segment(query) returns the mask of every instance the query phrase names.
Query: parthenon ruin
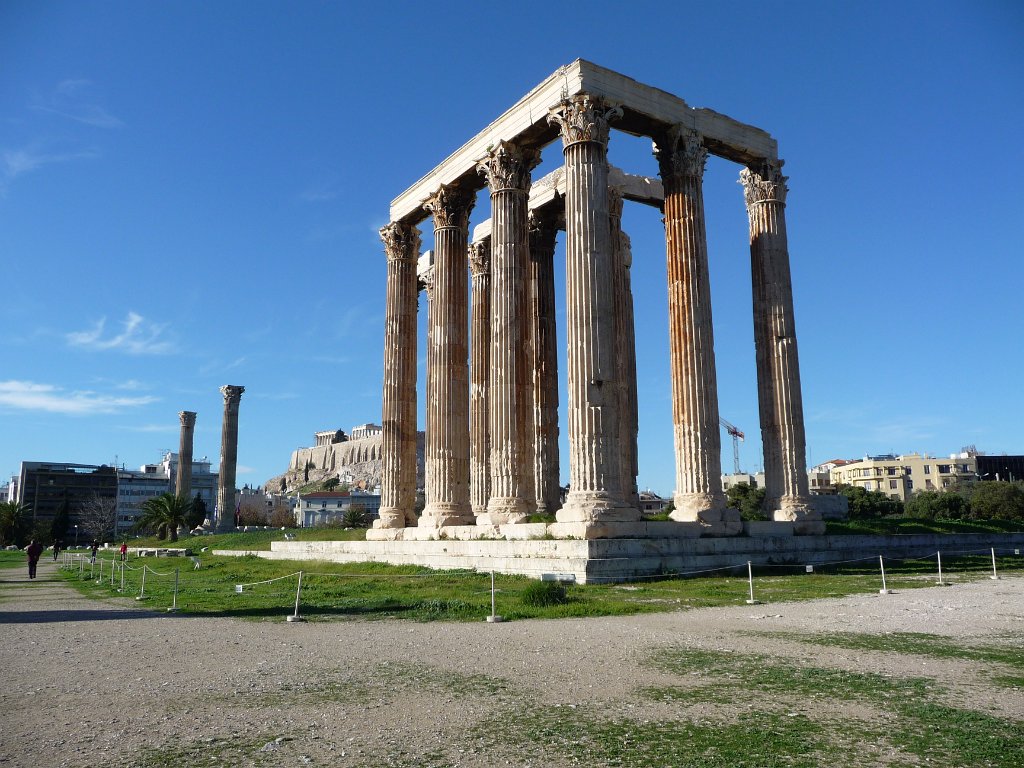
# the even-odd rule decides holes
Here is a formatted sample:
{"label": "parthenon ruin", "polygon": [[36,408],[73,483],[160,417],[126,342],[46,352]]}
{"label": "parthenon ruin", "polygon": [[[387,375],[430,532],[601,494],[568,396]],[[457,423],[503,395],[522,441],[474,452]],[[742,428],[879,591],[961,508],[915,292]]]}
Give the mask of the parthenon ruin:
{"label": "parthenon ruin", "polygon": [[[824,523],[807,490],[804,425],[785,219],[786,180],[775,142],[768,133],[579,59],[556,72],[391,203],[390,223],[380,231],[388,258],[382,433],[382,507],[369,539],[475,538],[484,530],[506,532],[536,512],[556,513],[547,535],[583,539],[655,536],[728,536],[742,533],[739,512],[728,508],[721,487],[721,448],[702,184],[709,153],[738,163],[749,223],[757,384],[769,516],[803,534],[823,533]],[[656,206],[664,212],[669,304],[669,342],[676,477],[674,523],[643,524],[637,502],[637,394],[630,245],[620,226],[623,201]],[[569,492],[559,506],[558,403],[554,267],[555,237],[565,230]],[[418,293],[426,290],[428,323],[426,391],[425,509],[416,517],[416,382]],[[661,179],[632,176],[608,165],[611,129],[653,139]],[[543,147],[561,137],[565,166],[535,183],[530,179]],[[490,219],[470,231],[470,215],[479,189],[490,191]],[[421,222],[433,218],[432,264],[420,272]]]}

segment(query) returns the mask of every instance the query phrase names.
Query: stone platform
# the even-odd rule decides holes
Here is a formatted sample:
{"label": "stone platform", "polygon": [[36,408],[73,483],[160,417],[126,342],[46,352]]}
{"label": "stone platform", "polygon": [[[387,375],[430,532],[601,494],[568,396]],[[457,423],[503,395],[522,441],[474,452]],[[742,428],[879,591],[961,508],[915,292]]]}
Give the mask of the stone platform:
{"label": "stone platform", "polygon": [[888,558],[927,557],[939,550],[950,556],[966,552],[985,554],[991,546],[1005,554],[1007,549],[1024,551],[1024,533],[1005,534],[927,534],[876,536],[741,536],[725,538],[667,537],[577,540],[569,539],[451,539],[370,541],[273,542],[271,551],[214,551],[218,555],[254,555],[269,559],[340,562],[375,562],[418,565],[438,569],[462,569],[520,575],[540,579],[546,574],[572,575],[578,583],[608,583],[623,582],[660,573],[684,573],[708,569],[744,566],[749,561],[756,565],[794,565],[819,564],[884,556]]}

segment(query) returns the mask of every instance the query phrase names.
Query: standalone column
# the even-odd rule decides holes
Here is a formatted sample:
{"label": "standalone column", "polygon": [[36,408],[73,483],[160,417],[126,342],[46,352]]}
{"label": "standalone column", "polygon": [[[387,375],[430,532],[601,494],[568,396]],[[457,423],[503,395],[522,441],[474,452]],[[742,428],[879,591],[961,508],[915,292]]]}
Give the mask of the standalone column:
{"label": "standalone column", "polygon": [[416,228],[400,223],[392,223],[380,230],[387,258],[387,286],[385,316],[383,404],[382,411],[382,495],[379,519],[374,522],[374,528],[400,528],[415,524],[415,497],[417,464],[416,393],[417,308],[418,290],[416,270],[420,244],[419,232]]}
{"label": "standalone column", "polygon": [[615,326],[615,359],[619,389],[619,417],[620,479],[624,502],[639,509],[639,497],[636,481],[638,469],[637,452],[638,411],[637,394],[634,314],[630,272],[631,262],[631,245],[628,235],[621,230],[621,218],[623,203],[621,193],[616,189],[609,189],[610,234],[613,248],[612,284]]}
{"label": "standalone column", "polygon": [[235,529],[235,506],[238,427],[238,415],[241,396],[245,390],[244,386],[226,385],[219,388],[224,397],[224,406],[217,504],[217,531],[226,531]]}
{"label": "standalone column", "polygon": [[[617,374],[615,364],[612,282],[612,249],[608,207],[608,167],[606,154],[609,118],[622,110],[611,109],[583,94],[565,102],[548,117],[560,126],[564,147],[566,182],[566,263],[568,432],[570,451],[570,493],[556,517],[560,523],[631,521],[639,519],[639,511],[624,504],[621,487]],[[599,528],[587,525],[582,535],[600,535]]]}
{"label": "standalone column", "polygon": [[471,284],[470,375],[470,489],[471,507],[478,520],[487,513],[487,506],[490,495],[489,393],[491,318],[490,256],[490,237],[469,247],[469,259],[472,278]]}
{"label": "standalone column", "polygon": [[443,526],[472,524],[474,519],[470,505],[469,484],[469,412],[467,247],[469,215],[475,201],[473,193],[456,186],[442,186],[423,206],[433,214],[435,227],[434,271],[430,315],[430,346],[427,403],[426,447],[427,485],[426,506],[419,522],[420,527],[439,528]]}
{"label": "standalone column", "polygon": [[181,425],[176,480],[176,493],[179,497],[191,500],[191,485],[194,430],[197,413],[182,410],[179,415]]}
{"label": "standalone column", "polygon": [[765,505],[776,520],[795,521],[797,533],[823,533],[825,527],[818,511],[811,507],[807,484],[804,423],[785,217],[786,177],[781,174],[782,161],[767,161],[741,171],[749,220],[756,356],[766,489]]}
{"label": "standalone column", "polygon": [[677,126],[660,139],[656,147],[665,194],[664,208],[666,233],[674,439],[677,482],[673,520],[700,522],[712,535],[735,534],[742,529],[737,511],[727,512],[721,477],[721,442],[702,182],[707,153],[699,133]]}
{"label": "standalone column", "polygon": [[554,254],[560,211],[554,205],[542,212],[529,214],[528,301],[532,359],[528,366],[532,381],[533,428],[535,493],[538,514],[554,514],[560,506],[558,427],[558,362],[555,309]]}
{"label": "standalone column", "polygon": [[539,151],[500,141],[479,166],[478,171],[487,178],[492,202],[491,263],[492,309],[490,379],[491,496],[488,505],[488,518],[493,525],[523,521],[536,507],[532,457],[533,451],[532,379],[528,372],[529,352],[529,325],[527,319],[526,284],[529,243],[528,239],[527,206],[531,171],[539,161]]}

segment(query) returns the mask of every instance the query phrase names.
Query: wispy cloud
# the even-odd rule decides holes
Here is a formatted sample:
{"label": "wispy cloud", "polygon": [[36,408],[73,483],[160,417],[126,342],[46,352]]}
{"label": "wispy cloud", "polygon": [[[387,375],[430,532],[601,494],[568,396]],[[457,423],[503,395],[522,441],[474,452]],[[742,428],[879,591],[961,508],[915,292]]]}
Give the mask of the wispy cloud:
{"label": "wispy cloud", "polygon": [[148,388],[136,379],[130,379],[125,381],[115,383],[115,388],[128,391],[135,391]]}
{"label": "wispy cloud", "polygon": [[162,424],[125,425],[116,428],[124,431],[144,433],[178,434],[180,430],[180,424],[177,422],[174,423]]}
{"label": "wispy cloud", "polygon": [[253,474],[256,470],[255,468],[240,464],[236,465],[236,473],[241,475],[248,474]]}
{"label": "wispy cloud", "polygon": [[45,96],[36,95],[30,107],[34,110],[53,114],[94,127],[105,128],[118,128],[123,126],[123,122],[105,109],[92,97],[93,83],[85,79],[70,79],[60,82],[50,94]]}
{"label": "wispy cloud", "polygon": [[223,373],[242,366],[247,360],[247,356],[241,356],[227,363],[217,360],[200,366],[199,371],[199,375],[208,375],[214,373]]}
{"label": "wispy cloud", "polygon": [[24,147],[17,149],[6,149],[0,150],[0,190],[18,177],[36,170],[44,166],[74,161],[91,159],[99,156],[99,152],[94,149],[85,149],[76,151],[64,152],[48,150],[37,141]]}
{"label": "wispy cloud", "polygon": [[309,202],[326,202],[337,198],[340,189],[338,180],[333,179],[326,181],[318,182],[311,185],[301,192],[299,196],[302,201]]}
{"label": "wispy cloud", "polygon": [[115,413],[155,402],[157,398],[151,396],[129,397],[108,395],[86,390],[66,390],[58,386],[27,381],[10,380],[0,382],[0,408],[77,415],[106,414]]}
{"label": "wispy cloud", "polygon": [[157,324],[146,321],[140,314],[130,311],[122,323],[123,329],[120,333],[104,337],[106,318],[102,318],[89,330],[72,332],[65,335],[69,345],[96,350],[118,350],[133,354],[168,354],[176,349],[171,341],[161,338],[166,328],[166,324]]}

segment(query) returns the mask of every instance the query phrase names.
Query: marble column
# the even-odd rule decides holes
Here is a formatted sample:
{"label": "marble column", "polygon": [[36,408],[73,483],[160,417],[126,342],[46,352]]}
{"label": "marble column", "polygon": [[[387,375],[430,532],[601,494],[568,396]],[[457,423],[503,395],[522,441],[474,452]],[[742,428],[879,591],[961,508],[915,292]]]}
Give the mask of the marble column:
{"label": "marble column", "polygon": [[217,531],[229,531],[235,528],[235,510],[237,453],[238,441],[238,415],[241,397],[245,390],[244,386],[226,385],[219,388],[224,398],[224,412],[223,416],[217,506]]}
{"label": "marble column", "polygon": [[528,371],[530,337],[526,299],[526,279],[529,254],[528,223],[528,196],[532,170],[540,160],[539,151],[500,141],[479,165],[477,170],[487,179],[492,204],[491,259],[491,325],[490,388],[491,494],[488,505],[488,519],[492,525],[522,522],[536,507],[533,467],[532,404],[531,378]]}
{"label": "marble column", "polygon": [[708,153],[699,133],[676,125],[656,141],[655,153],[658,159],[665,197],[664,203],[669,303],[669,325],[676,477],[675,508],[671,518],[682,521],[697,521],[716,534],[740,532],[738,512],[727,514],[721,476],[721,441],[702,181]]}
{"label": "marble column", "polygon": [[178,496],[191,501],[192,460],[193,456],[194,430],[197,415],[195,412],[183,411],[179,413],[180,425],[180,432],[178,460],[175,489]]}
{"label": "marble column", "polygon": [[430,352],[428,381],[425,465],[428,469],[426,504],[419,527],[439,528],[443,526],[473,524],[475,520],[470,506],[468,319],[468,236],[469,216],[475,202],[474,192],[456,186],[442,186],[424,203],[424,208],[433,214],[435,243],[433,283],[430,312]]}
{"label": "marble column", "polygon": [[418,284],[416,271],[420,245],[419,230],[403,223],[391,223],[380,230],[387,259],[387,275],[384,352],[384,379],[382,405],[382,496],[379,517],[374,522],[374,528],[393,529],[415,524],[415,501],[417,458],[416,400],[417,352],[417,322]]}
{"label": "marble column", "polygon": [[535,495],[538,514],[554,514],[560,506],[559,466],[558,383],[558,354],[556,337],[554,255],[560,212],[553,206],[542,212],[531,212],[529,216],[529,254],[527,278],[528,312],[531,359],[527,364],[532,383],[532,392]]}
{"label": "marble column", "polygon": [[470,380],[470,491],[471,507],[478,520],[487,513],[487,506],[490,495],[489,393],[491,325],[490,237],[469,246],[469,258],[471,277]]}
{"label": "marble column", "polygon": [[613,249],[612,270],[612,284],[615,330],[615,361],[619,390],[619,419],[620,481],[624,501],[631,506],[640,508],[636,478],[638,471],[638,416],[634,314],[630,272],[631,262],[631,245],[628,235],[622,231],[621,222],[623,203],[621,192],[613,187],[609,192],[610,234]]}
{"label": "marble column", "polygon": [[741,171],[740,180],[743,186],[749,219],[756,359],[766,488],[765,507],[775,520],[794,521],[797,533],[808,534],[824,533],[825,526],[818,511],[811,506],[806,471],[806,445],[787,237],[785,221],[786,177],[781,173],[782,160],[760,162]]}
{"label": "marble column", "polygon": [[562,134],[566,184],[565,216],[566,234],[567,376],[570,461],[570,490],[564,506],[557,512],[558,523],[583,523],[586,530],[592,523],[638,521],[639,511],[623,502],[620,471],[618,379],[615,363],[612,281],[613,246],[611,241],[608,205],[608,120],[622,112],[586,95],[578,95],[550,113],[548,120],[558,124]]}

